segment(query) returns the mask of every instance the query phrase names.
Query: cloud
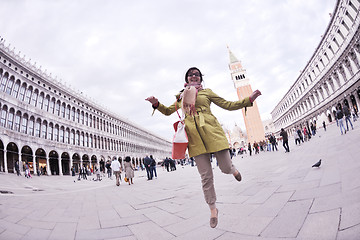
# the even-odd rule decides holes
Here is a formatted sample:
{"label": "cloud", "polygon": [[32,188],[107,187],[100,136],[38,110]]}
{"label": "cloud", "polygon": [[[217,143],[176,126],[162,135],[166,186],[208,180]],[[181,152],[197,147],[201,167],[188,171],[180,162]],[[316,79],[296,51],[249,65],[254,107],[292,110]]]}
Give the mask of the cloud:
{"label": "cloud", "polygon": [[[258,88],[264,93],[257,101],[262,116],[269,118],[270,113],[299,75],[319,43],[330,20],[328,13],[333,11],[336,1],[265,0],[249,1],[242,0],[206,1],[195,0],[171,1],[162,0],[148,1],[143,0],[125,1],[107,0],[103,1],[91,0],[70,1],[66,0],[50,1],[41,0],[23,1],[14,1],[4,0],[0,10],[0,14],[4,20],[0,22],[1,36],[18,49],[39,66],[61,79],[90,98],[95,100],[113,112],[169,140],[173,137],[172,123],[177,119],[174,113],[171,117],[162,116],[158,111],[153,117],[151,105],[143,99],[152,94],[167,106],[175,101],[174,95],[183,88],[184,74],[189,67],[198,66],[204,74],[205,85],[227,100],[237,100],[237,95],[228,69],[229,59],[227,45],[242,63],[248,74],[253,90]],[[231,129],[235,122],[244,129],[241,111],[229,112],[214,106],[212,110],[220,122]]]}

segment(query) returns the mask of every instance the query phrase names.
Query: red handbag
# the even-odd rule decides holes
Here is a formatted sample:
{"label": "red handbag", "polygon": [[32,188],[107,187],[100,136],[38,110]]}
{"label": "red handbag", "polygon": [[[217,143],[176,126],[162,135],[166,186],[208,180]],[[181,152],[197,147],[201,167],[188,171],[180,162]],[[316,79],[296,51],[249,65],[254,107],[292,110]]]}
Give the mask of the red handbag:
{"label": "red handbag", "polygon": [[188,146],[188,139],[187,134],[185,130],[185,123],[183,119],[180,116],[176,108],[176,104],[175,103],[175,108],[180,119],[180,120],[174,123],[173,125],[175,132],[173,140],[172,151],[172,159],[184,159],[185,157],[186,150]]}

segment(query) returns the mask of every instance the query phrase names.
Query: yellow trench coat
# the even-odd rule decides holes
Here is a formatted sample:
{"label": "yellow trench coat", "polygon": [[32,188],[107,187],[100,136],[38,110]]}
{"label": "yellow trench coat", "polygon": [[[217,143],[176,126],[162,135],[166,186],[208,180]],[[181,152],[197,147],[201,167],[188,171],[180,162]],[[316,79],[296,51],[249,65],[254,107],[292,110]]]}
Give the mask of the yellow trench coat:
{"label": "yellow trench coat", "polygon": [[[229,143],[221,126],[215,116],[211,113],[210,108],[211,102],[224,109],[229,110],[237,110],[245,107],[249,107],[253,105],[250,101],[248,97],[239,101],[228,101],[220,97],[210,89],[204,89],[199,91],[197,97],[195,105],[198,115],[195,116],[185,115],[185,128],[188,138],[188,148],[189,156],[192,157],[207,153],[214,153],[229,148]],[[177,104],[176,108],[180,109],[181,103],[176,101],[175,103],[168,107],[167,107],[160,103],[156,109],[165,115],[170,115],[176,111],[175,104]]]}

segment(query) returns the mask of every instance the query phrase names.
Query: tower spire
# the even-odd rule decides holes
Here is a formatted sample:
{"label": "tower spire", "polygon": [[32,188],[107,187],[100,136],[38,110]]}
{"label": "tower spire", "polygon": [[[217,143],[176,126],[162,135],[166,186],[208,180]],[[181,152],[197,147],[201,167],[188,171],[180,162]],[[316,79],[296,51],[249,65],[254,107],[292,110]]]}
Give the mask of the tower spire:
{"label": "tower spire", "polygon": [[232,63],[239,62],[235,55],[232,53],[228,45],[227,44],[227,48],[229,53],[230,65]]}

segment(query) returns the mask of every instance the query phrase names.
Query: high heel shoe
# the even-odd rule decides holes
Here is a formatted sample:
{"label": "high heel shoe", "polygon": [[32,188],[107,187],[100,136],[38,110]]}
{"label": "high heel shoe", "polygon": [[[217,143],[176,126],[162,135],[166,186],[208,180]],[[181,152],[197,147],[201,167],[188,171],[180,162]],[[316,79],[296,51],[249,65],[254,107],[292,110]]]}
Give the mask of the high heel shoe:
{"label": "high heel shoe", "polygon": [[216,217],[211,217],[210,220],[210,226],[211,228],[215,228],[217,226],[218,222],[218,210],[216,207]]}

